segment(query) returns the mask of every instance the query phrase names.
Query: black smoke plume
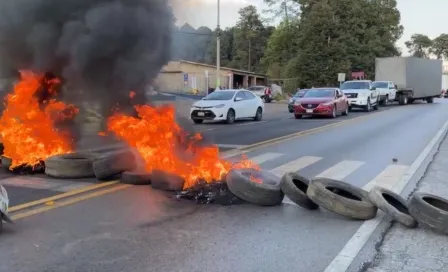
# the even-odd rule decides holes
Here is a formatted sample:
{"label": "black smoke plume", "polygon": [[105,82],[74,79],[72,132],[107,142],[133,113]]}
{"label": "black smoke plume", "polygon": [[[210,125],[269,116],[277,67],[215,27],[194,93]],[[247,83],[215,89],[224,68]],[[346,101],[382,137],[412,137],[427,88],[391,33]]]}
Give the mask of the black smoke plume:
{"label": "black smoke plume", "polygon": [[0,71],[3,77],[15,75],[18,69],[30,69],[37,72],[50,72],[62,77],[66,84],[63,95],[65,99],[75,104],[87,101],[100,103],[103,110],[108,111],[114,104],[129,100],[129,92],[133,89],[137,94],[134,100],[144,97],[144,89],[157,75],[163,65],[169,61],[174,17],[166,0],[0,0]]}

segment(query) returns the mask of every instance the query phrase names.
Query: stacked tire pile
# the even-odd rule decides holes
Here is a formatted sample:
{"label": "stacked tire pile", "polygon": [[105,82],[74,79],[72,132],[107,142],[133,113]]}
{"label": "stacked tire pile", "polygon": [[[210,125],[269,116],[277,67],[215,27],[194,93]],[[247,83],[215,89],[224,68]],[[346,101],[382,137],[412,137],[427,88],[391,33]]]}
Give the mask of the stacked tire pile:
{"label": "stacked tire pile", "polygon": [[[448,234],[448,200],[431,194],[420,192],[414,193],[408,201],[390,190],[379,187],[374,187],[368,192],[362,189],[342,181],[325,178],[316,178],[311,180],[296,173],[292,172],[284,174],[281,179],[267,172],[250,169],[231,170],[226,179],[230,191],[238,197],[250,203],[263,206],[273,206],[281,204],[285,196],[299,206],[308,210],[316,210],[320,207],[337,214],[356,220],[369,220],[375,218],[379,208],[393,220],[409,228],[414,228],[419,224],[439,232]],[[254,182],[250,175],[262,180],[262,183]]]}
{"label": "stacked tire pile", "polygon": [[128,149],[123,149],[103,153],[85,152],[78,152],[69,154],[59,155],[48,158],[45,162],[45,172],[48,176],[56,178],[71,179],[91,178],[95,177],[101,181],[105,181],[119,178],[121,183],[135,185],[147,185],[151,184],[154,189],[169,191],[177,191],[182,190],[184,184],[184,180],[177,176],[166,173],[162,171],[154,171],[150,174],[142,171],[138,164],[136,153]]}

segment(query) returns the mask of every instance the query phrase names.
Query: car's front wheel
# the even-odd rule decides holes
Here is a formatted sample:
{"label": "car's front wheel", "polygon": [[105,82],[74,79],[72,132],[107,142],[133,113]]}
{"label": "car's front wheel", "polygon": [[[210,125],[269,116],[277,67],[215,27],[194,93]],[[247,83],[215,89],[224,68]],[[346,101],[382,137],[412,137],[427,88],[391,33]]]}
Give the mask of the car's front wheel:
{"label": "car's front wheel", "polygon": [[262,114],[263,116],[262,109],[263,108],[259,107],[258,108],[256,112],[256,114],[254,118],[255,121],[261,121],[262,119]]}
{"label": "car's front wheel", "polygon": [[349,111],[349,106],[347,103],[345,111],[341,114],[344,116],[347,116]]}
{"label": "car's front wheel", "polygon": [[229,109],[228,114],[227,112],[226,122],[227,124],[231,124],[234,123],[235,119],[235,111],[233,109]]}

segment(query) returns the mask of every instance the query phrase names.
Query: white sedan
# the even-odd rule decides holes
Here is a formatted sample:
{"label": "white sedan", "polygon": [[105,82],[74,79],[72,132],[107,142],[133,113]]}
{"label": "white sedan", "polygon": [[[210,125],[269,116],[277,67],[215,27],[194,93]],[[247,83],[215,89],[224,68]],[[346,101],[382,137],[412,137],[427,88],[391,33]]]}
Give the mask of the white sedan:
{"label": "white sedan", "polygon": [[190,111],[190,116],[194,123],[199,124],[205,120],[220,121],[224,121],[229,124],[234,122],[235,120],[240,119],[252,118],[256,121],[260,121],[262,118],[264,110],[264,104],[260,97],[247,90],[239,89],[230,89],[226,90],[217,90],[195,103],[193,105]]}

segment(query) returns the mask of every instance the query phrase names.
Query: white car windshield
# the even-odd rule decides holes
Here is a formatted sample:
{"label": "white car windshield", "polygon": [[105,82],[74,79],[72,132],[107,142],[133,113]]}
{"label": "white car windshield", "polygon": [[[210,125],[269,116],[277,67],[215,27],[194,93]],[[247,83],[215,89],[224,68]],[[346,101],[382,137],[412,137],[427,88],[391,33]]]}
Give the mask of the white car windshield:
{"label": "white car windshield", "polygon": [[310,89],[304,96],[304,98],[325,97],[334,97],[335,95],[335,90],[331,89]]}
{"label": "white car windshield", "polygon": [[388,88],[388,82],[373,82],[372,85],[372,87],[379,88]]}
{"label": "white car windshield", "polygon": [[369,89],[369,83],[364,81],[348,81],[343,83],[340,89],[342,90],[355,89]]}
{"label": "white car windshield", "polygon": [[235,91],[216,91],[203,98],[203,100],[230,100],[234,97],[235,93]]}

